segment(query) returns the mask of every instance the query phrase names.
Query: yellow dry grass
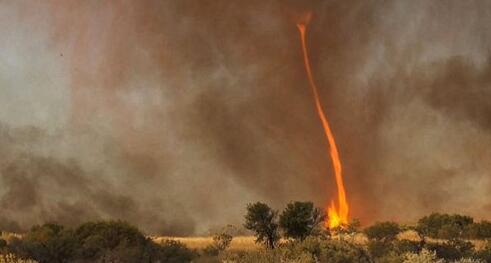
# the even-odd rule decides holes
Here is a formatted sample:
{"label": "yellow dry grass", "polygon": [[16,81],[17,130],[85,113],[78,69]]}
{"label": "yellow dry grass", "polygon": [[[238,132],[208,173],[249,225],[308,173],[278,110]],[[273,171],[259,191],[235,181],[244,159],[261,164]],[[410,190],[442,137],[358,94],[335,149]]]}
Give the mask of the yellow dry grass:
{"label": "yellow dry grass", "polygon": [[15,255],[11,254],[8,254],[4,255],[0,255],[0,263],[37,263],[37,261],[31,260],[26,260],[18,259]]}
{"label": "yellow dry grass", "polygon": [[15,233],[7,232],[0,231],[1,233],[0,238],[7,241],[11,240],[12,238],[16,238],[21,239],[23,235]]}
{"label": "yellow dry grass", "polygon": [[[188,247],[192,249],[202,249],[209,245],[213,243],[213,237],[173,237],[163,236],[161,237],[153,237],[154,242],[159,243],[165,240],[173,240],[178,241],[184,244]],[[255,243],[255,237],[251,236],[237,236],[233,238],[233,239],[229,248],[231,250],[253,250],[261,248],[261,245]],[[363,233],[358,233],[351,236],[344,236],[343,239],[350,241],[356,244],[362,245],[366,245],[368,241],[367,237]],[[404,239],[406,240],[419,241],[420,239],[418,235],[415,231],[410,230],[401,233],[398,235],[398,239],[402,240]],[[485,247],[487,241],[481,240],[467,240],[473,243],[476,249],[481,249]],[[427,240],[430,242],[444,242],[445,240],[430,239]],[[336,236],[332,238],[341,238]],[[286,242],[283,240],[279,242]]]}

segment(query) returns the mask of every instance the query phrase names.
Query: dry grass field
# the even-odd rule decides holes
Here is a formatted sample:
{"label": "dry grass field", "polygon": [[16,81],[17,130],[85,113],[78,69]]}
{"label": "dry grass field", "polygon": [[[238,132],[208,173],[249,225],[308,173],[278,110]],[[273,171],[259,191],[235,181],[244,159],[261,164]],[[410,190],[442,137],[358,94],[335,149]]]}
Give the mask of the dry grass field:
{"label": "dry grass field", "polygon": [[[173,240],[178,241],[184,244],[188,247],[192,249],[202,249],[209,245],[213,243],[213,236],[205,237],[177,237],[161,236],[159,237],[154,237],[152,238],[154,242],[159,243],[165,240]],[[261,245],[257,244],[253,241],[256,239],[252,236],[237,236],[233,238],[229,250],[237,251],[240,250],[253,250],[261,248]],[[419,240],[419,235],[414,231],[411,230],[400,233],[398,236],[398,239],[412,240],[415,241]],[[344,238],[348,240],[361,245],[365,245],[368,241],[367,237],[361,233],[348,237]],[[473,243],[476,249],[479,250],[483,248],[486,244],[486,240],[468,240]],[[431,239],[430,237],[429,242],[443,242],[446,240]]]}
{"label": "dry grass field", "polygon": [[[160,237],[153,237],[152,240],[157,243],[159,243],[165,240],[173,240],[178,241],[184,244],[188,247],[194,249],[201,249],[213,243],[213,236],[205,237],[174,237],[162,236]],[[233,238],[233,239],[229,248],[231,250],[252,250],[257,249],[263,247],[259,244],[255,244],[255,236],[237,236]],[[346,237],[346,239],[353,242],[357,244],[364,244],[368,241],[364,234],[359,233],[353,236]],[[287,240],[283,240],[279,242],[284,242]]]}

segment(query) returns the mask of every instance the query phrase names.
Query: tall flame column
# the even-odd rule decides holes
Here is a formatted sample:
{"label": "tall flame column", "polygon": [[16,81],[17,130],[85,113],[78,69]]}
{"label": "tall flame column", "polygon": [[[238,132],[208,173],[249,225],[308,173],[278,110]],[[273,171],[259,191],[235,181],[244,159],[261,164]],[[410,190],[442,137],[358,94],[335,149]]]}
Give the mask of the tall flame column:
{"label": "tall flame column", "polygon": [[312,90],[315,102],[316,109],[324,130],[324,132],[329,144],[329,151],[334,169],[335,177],[338,193],[338,204],[337,207],[333,199],[327,208],[328,219],[325,223],[326,227],[333,228],[347,224],[348,222],[349,207],[347,202],[342,173],[342,167],[338,151],[334,137],[328,121],[322,107],[319,96],[317,87],[314,81],[307,50],[305,37],[306,33],[306,22],[297,24],[300,34],[304,60],[306,70],[310,86]]}

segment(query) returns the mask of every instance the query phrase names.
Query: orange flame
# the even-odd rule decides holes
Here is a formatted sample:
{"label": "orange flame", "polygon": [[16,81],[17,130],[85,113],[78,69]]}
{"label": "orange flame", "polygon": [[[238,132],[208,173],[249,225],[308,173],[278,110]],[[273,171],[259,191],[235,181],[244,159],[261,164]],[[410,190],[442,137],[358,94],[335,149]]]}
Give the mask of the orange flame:
{"label": "orange flame", "polygon": [[336,206],[333,199],[327,209],[328,218],[325,223],[326,227],[333,228],[347,224],[348,222],[349,207],[346,198],[346,194],[342,174],[342,167],[339,155],[333,134],[331,130],[327,119],[322,108],[322,105],[320,101],[317,87],[314,81],[309,61],[305,38],[306,26],[310,19],[310,13],[303,17],[301,22],[297,23],[297,26],[300,32],[303,54],[305,66],[310,86],[311,86],[317,111],[320,119],[327,139],[329,143],[329,150],[333,165],[338,193],[338,206]]}

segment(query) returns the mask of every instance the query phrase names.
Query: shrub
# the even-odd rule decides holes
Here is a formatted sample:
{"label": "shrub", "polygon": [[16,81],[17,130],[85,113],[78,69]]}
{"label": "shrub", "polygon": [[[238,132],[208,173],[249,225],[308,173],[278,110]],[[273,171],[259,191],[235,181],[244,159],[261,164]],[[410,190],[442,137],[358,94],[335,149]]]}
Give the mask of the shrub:
{"label": "shrub", "polygon": [[218,256],[220,254],[220,250],[212,244],[207,246],[202,250],[203,255],[208,256]]}
{"label": "shrub", "polygon": [[256,242],[264,244],[267,248],[271,248],[271,249],[275,247],[280,237],[278,232],[277,211],[275,211],[265,204],[260,202],[255,203],[247,205],[247,213],[245,217],[246,223],[245,221],[244,227],[255,232]]}
{"label": "shrub", "polygon": [[387,255],[391,252],[394,251],[394,247],[392,243],[388,242],[385,242],[377,240],[370,240],[367,245],[367,248],[369,253],[372,258],[380,258]]}
{"label": "shrub", "polygon": [[458,215],[457,214],[453,215],[435,213],[424,217],[419,220],[417,225],[416,230],[421,236],[428,236],[434,238],[450,239],[463,237],[466,229],[468,229],[469,225],[473,224],[473,218],[468,216]]}
{"label": "shrub", "polygon": [[[146,250],[151,250],[149,240],[135,227],[121,221],[104,221],[102,222],[90,222],[83,224],[76,229],[74,233],[76,238],[80,245],[77,250],[77,257],[86,260],[94,260],[103,257],[107,257],[110,253],[112,258],[118,256],[108,252],[114,250],[119,251],[118,255],[122,257],[138,258],[144,256]],[[133,250],[133,256],[128,255],[124,255],[123,250]]]}
{"label": "shrub", "polygon": [[167,240],[159,244],[157,248],[157,255],[155,255],[153,261],[145,261],[148,262],[164,262],[173,263],[190,262],[197,257],[197,253],[189,249],[183,244],[180,242],[172,240]]}
{"label": "shrub", "polygon": [[393,222],[380,222],[366,228],[364,231],[368,238],[373,240],[385,242],[390,242],[396,239],[397,235],[401,232],[401,230],[398,224]]}
{"label": "shrub", "polygon": [[232,241],[233,237],[230,235],[226,233],[222,233],[218,234],[213,237],[214,245],[221,251],[222,251],[228,248],[230,245]]}
{"label": "shrub", "polygon": [[372,239],[367,243],[367,249],[369,253],[373,260],[377,262],[383,262],[387,263],[391,262],[393,263],[402,262],[404,258],[403,255],[409,253],[418,254],[421,250],[420,243],[416,241],[406,240],[395,240],[391,242],[385,241],[376,240]]}
{"label": "shrub", "polygon": [[16,251],[20,255],[26,258],[34,259],[40,263],[59,263],[70,262],[74,257],[77,243],[71,230],[66,230],[63,226],[55,224],[45,224],[41,226],[34,226],[26,235],[22,240],[18,240],[13,242],[12,250]]}
{"label": "shrub", "polygon": [[395,249],[398,254],[414,253],[416,254],[420,252],[422,248],[421,245],[421,243],[417,241],[408,240],[402,239],[404,240],[396,240],[393,242],[394,246]]}
{"label": "shrub", "polygon": [[469,225],[466,230],[466,237],[476,239],[486,239],[491,238],[491,222],[483,220],[483,221]]}
{"label": "shrub", "polygon": [[394,251],[392,251],[387,254],[383,256],[378,258],[374,261],[372,262],[381,263],[403,263],[404,259],[404,255],[399,254]]}
{"label": "shrub", "polygon": [[0,250],[6,248],[7,246],[7,241],[5,239],[1,239],[0,237]]}
{"label": "shrub", "polygon": [[427,243],[426,248],[431,251],[434,251],[438,257],[447,260],[457,260],[464,257],[468,257],[472,255],[474,251],[474,247],[472,243],[465,241],[455,239],[441,243]]}
{"label": "shrub", "polygon": [[203,251],[204,254],[210,256],[216,256],[221,252],[228,248],[233,238],[232,236],[226,233],[222,233],[214,235],[213,239],[213,243],[204,248]]}
{"label": "shrub", "polygon": [[294,241],[283,244],[273,250],[260,250],[236,252],[228,252],[221,255],[220,259],[224,262],[251,263],[262,262],[268,263],[273,262],[304,263],[350,263],[354,262],[361,263],[365,263],[372,262],[364,249],[360,246],[346,241],[336,240],[326,240],[319,237],[311,236],[302,241]]}
{"label": "shrub", "polygon": [[323,221],[324,217],[323,217],[321,209],[315,208],[312,202],[300,202],[296,201],[296,202],[289,203],[285,209],[280,216],[279,221],[279,226],[283,229],[285,236],[290,238],[304,240],[308,236],[318,229],[319,224]]}
{"label": "shrub", "polygon": [[[9,250],[7,241],[5,239],[1,239],[0,237],[0,255],[10,254],[9,253],[10,251]],[[1,263],[1,259],[0,261]]]}
{"label": "shrub", "polygon": [[461,259],[454,261],[451,262],[453,263],[486,263],[483,261],[478,259],[468,258],[461,258]]}
{"label": "shrub", "polygon": [[474,253],[474,257],[477,259],[479,259],[485,262],[491,262],[491,244],[489,243],[487,243],[485,247],[479,250]]}
{"label": "shrub", "polygon": [[45,224],[41,226],[34,226],[27,234],[23,240],[27,255],[31,258],[41,263],[69,262],[74,257],[77,244],[75,239],[71,230],[66,230],[63,226],[55,224]]}
{"label": "shrub", "polygon": [[444,263],[444,260],[440,259],[438,259],[435,252],[426,250],[427,249],[423,249],[420,253],[408,253],[404,256],[404,260],[403,263]]}
{"label": "shrub", "polygon": [[190,262],[195,256],[195,252],[186,248],[183,244],[173,241],[167,241],[159,245],[148,239],[136,228],[124,222],[118,221],[85,223],[74,231],[66,229],[62,226],[54,224],[48,224],[33,227],[23,239],[12,238],[8,245],[9,251],[24,259],[33,259],[40,263],[90,262],[124,262],[129,263],[136,262]]}
{"label": "shrub", "polygon": [[[333,263],[342,262],[371,262],[369,256],[362,247],[350,242],[342,240],[327,240],[317,237],[307,237],[304,241],[291,243],[284,247],[290,251],[308,252],[315,259],[319,262]],[[295,253],[299,255],[299,252]]]}
{"label": "shrub", "polygon": [[165,241],[160,244],[156,244],[152,241],[144,236],[137,228],[122,221],[110,221],[106,222],[86,223],[76,229],[75,235],[80,245],[77,251],[77,258],[89,262],[160,262],[190,262],[196,255],[195,251],[190,250],[180,242],[169,240]]}
{"label": "shrub", "polygon": [[[235,253],[228,253],[224,254],[221,258],[222,262],[246,263],[259,263],[282,262],[286,262],[282,260],[281,250],[276,249],[274,250],[259,250],[243,252]],[[300,263],[310,263],[309,261]],[[290,261],[285,261],[288,262]]]}
{"label": "shrub", "polygon": [[361,263],[366,262],[370,262],[370,258],[366,252],[363,248],[350,242],[338,240],[334,240],[328,241],[320,241],[320,247],[319,254],[314,256],[321,262],[331,263],[352,262],[357,262]]}

